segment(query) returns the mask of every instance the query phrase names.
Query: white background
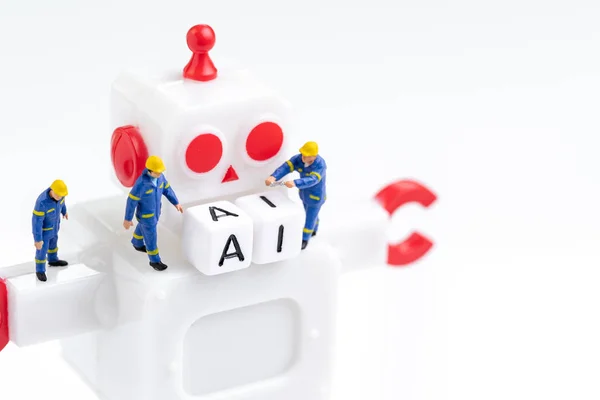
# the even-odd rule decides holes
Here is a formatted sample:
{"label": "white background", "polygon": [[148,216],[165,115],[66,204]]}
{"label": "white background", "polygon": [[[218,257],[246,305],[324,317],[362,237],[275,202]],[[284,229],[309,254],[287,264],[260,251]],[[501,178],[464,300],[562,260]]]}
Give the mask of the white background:
{"label": "white background", "polygon": [[[121,69],[140,65],[183,68],[190,55],[184,40],[188,28],[198,23],[211,23],[218,37],[213,60],[233,59],[259,75],[293,103],[297,112],[296,143],[316,139],[329,165],[329,202],[368,198],[390,179],[413,177],[425,183],[440,196],[431,211],[409,206],[394,217],[396,240],[416,228],[435,238],[436,250],[411,268],[374,270],[343,278],[340,303],[338,363],[335,400],[599,399],[600,361],[598,314],[600,169],[598,165],[600,88],[600,3],[591,0],[415,1],[210,1],[0,1],[0,152],[2,213],[0,229],[1,265],[8,265],[34,258],[29,219],[36,196],[57,176],[69,183],[71,204],[118,191],[110,183],[108,96],[111,81]],[[0,355],[0,399],[96,399],[58,357],[56,343],[21,349],[10,344]]]}

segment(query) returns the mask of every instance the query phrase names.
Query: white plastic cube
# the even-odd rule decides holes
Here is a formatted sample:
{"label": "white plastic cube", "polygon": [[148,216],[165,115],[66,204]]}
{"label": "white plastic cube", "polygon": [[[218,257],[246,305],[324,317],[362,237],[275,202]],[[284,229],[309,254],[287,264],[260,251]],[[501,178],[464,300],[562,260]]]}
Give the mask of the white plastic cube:
{"label": "white plastic cube", "polygon": [[235,200],[235,204],[252,218],[254,226],[253,262],[257,264],[266,264],[291,258],[296,256],[301,252],[302,232],[305,222],[305,211],[302,204],[293,201],[280,191],[274,190],[242,197]]}
{"label": "white plastic cube", "polygon": [[251,263],[253,254],[253,220],[241,209],[227,200],[195,206],[187,209],[184,215],[182,234],[182,242],[183,252],[187,260],[197,269],[206,275],[215,275],[235,271],[249,267]]}
{"label": "white plastic cube", "polygon": [[[111,132],[120,127],[132,125],[137,129],[149,154],[160,155],[167,167],[166,176],[182,204],[211,199],[225,195],[234,195],[252,190],[289,157],[290,105],[272,89],[262,83],[247,71],[220,69],[218,78],[207,83],[183,79],[180,68],[165,72],[131,71],[122,73],[114,83],[111,96]],[[126,157],[118,164],[142,166],[144,161]],[[230,173],[238,178],[225,179]],[[134,171],[130,168],[131,175],[136,177]],[[140,147],[131,145],[131,149]]]}

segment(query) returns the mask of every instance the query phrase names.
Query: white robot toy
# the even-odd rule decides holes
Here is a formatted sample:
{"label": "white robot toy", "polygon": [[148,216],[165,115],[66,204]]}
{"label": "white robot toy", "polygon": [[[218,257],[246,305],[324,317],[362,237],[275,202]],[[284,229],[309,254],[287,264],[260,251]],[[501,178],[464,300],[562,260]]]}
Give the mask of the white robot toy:
{"label": "white robot toy", "polygon": [[[69,206],[69,220],[61,229],[61,254],[71,265],[49,270],[47,282],[38,282],[31,262],[0,269],[0,350],[10,341],[22,347],[60,339],[64,357],[102,400],[326,400],[330,389],[337,292],[340,273],[378,265],[407,265],[428,253],[433,243],[416,232],[403,243],[389,245],[386,238],[392,212],[411,201],[427,207],[437,199],[430,190],[415,181],[398,181],[383,188],[370,203],[352,205],[353,220],[344,218],[347,209],[329,203],[323,207],[322,228],[305,251],[300,248],[305,212],[294,191],[284,187],[266,187],[264,179],[289,158],[291,119],[288,103],[244,71],[217,71],[208,54],[215,42],[214,31],[207,24],[191,27],[186,38],[193,55],[185,69],[156,74],[143,71],[123,73],[114,83],[111,100],[112,157],[115,181],[124,190],[122,195]],[[149,267],[147,256],[131,247],[132,230],[122,228],[126,199],[150,155],[158,155],[164,160],[168,182],[175,190],[184,213],[165,203],[158,227],[158,246],[168,268],[160,272]],[[220,257],[234,235],[243,257]],[[236,218],[213,218],[215,208],[235,214]]]}

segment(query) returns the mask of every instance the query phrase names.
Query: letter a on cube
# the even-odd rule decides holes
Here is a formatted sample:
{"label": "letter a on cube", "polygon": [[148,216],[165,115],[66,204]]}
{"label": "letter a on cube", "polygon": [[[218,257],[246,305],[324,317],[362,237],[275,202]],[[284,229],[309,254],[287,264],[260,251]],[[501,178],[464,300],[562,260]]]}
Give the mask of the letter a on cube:
{"label": "letter a on cube", "polygon": [[305,212],[302,204],[294,202],[280,191],[273,190],[267,192],[240,197],[234,203],[252,218],[254,225],[254,235],[253,262],[259,264],[265,264],[279,261],[295,257],[301,252],[302,232],[305,222]]}
{"label": "letter a on cube", "polygon": [[249,215],[229,201],[218,202],[200,205],[189,208],[184,215],[182,238],[183,253],[188,261],[197,269],[206,275],[215,275],[247,268],[251,263],[253,255],[253,222]]}

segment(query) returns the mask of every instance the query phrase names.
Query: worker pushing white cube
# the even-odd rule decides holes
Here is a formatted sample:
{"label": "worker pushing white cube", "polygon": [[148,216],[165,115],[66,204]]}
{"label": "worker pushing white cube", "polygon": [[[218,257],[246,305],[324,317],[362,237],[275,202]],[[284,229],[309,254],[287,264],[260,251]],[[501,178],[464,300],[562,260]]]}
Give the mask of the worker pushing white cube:
{"label": "worker pushing white cube", "polygon": [[235,200],[235,204],[252,218],[254,227],[254,245],[252,262],[259,264],[265,264],[295,257],[301,253],[302,231],[305,221],[305,212],[301,203],[295,202],[280,191],[270,191],[241,197]]}
{"label": "worker pushing white cube", "polygon": [[[124,194],[72,206],[63,228],[80,250],[76,263],[59,272],[61,280],[51,274],[45,286],[33,282],[33,273],[18,274],[19,268],[11,267],[8,275],[0,273],[0,302],[0,351],[10,339],[21,346],[60,338],[64,357],[103,400],[329,400],[335,329],[335,314],[339,273],[380,264],[386,253],[401,266],[422,256],[432,245],[422,236],[413,234],[411,242],[388,246],[384,239],[390,214],[403,203],[417,201],[427,207],[436,197],[419,185],[390,185],[377,197],[387,212],[371,204],[361,207],[339,202],[337,220],[326,220],[310,247],[301,251],[304,206],[291,200],[278,188],[265,189],[265,179],[289,158],[289,107],[286,101],[244,71],[217,71],[207,54],[215,42],[212,28],[201,24],[188,31],[187,43],[194,54],[182,73],[180,68],[160,73],[124,73],[115,81],[111,98],[111,155],[115,179]],[[166,161],[169,186],[177,193],[184,215],[166,212],[155,225],[161,256],[168,260],[168,269],[149,269],[147,254],[131,247],[131,232],[124,231],[123,211],[127,194],[143,170],[149,154],[159,154]],[[361,218],[349,218],[359,209]]]}
{"label": "worker pushing white cube", "polygon": [[183,251],[188,261],[197,269],[207,275],[214,275],[243,269],[249,267],[253,257],[253,219],[241,209],[229,201],[220,201],[191,207],[185,212],[182,233],[182,243]]}

